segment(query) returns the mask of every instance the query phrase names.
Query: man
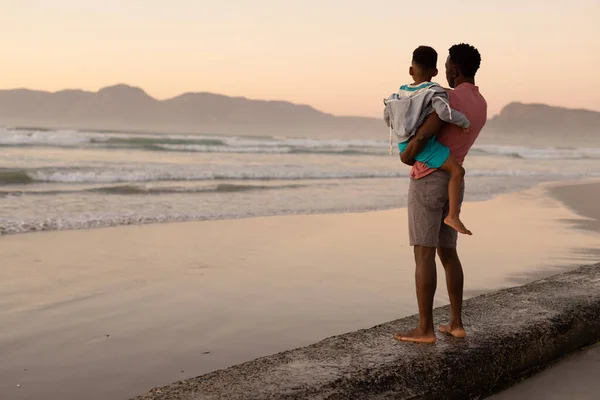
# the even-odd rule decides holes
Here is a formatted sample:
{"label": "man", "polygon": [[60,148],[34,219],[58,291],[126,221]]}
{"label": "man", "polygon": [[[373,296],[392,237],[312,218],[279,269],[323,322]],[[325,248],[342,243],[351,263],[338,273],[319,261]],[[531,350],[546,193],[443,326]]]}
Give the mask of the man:
{"label": "man", "polygon": [[453,158],[462,165],[464,159],[487,120],[487,104],[475,83],[475,76],[480,66],[481,58],[477,49],[467,43],[451,46],[445,66],[448,84],[453,89],[449,95],[451,107],[463,113],[472,124],[467,132],[453,124],[446,124],[434,113],[430,114],[406,149],[401,155],[402,162],[412,166],[408,198],[409,232],[410,245],[414,247],[416,270],[415,274],[419,315],[419,326],[411,331],[396,334],[397,340],[420,343],[436,343],[432,311],[437,282],[435,257],[436,251],[444,267],[451,308],[450,324],[438,326],[438,331],[463,339],[466,335],[462,320],[463,278],[462,266],[456,250],[458,232],[442,222],[448,213],[448,174],[444,171],[430,169],[425,165],[413,160],[434,134],[440,143],[448,147]]}

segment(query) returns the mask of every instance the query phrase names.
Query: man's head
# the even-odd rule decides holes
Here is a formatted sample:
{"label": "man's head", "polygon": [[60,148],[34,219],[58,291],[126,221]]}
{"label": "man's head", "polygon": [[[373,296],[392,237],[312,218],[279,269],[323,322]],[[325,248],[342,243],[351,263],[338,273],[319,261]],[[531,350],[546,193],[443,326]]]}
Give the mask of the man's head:
{"label": "man's head", "polygon": [[413,53],[412,63],[409,72],[415,81],[415,82],[422,81],[429,81],[438,74],[437,65],[437,60],[438,56],[436,51],[432,48],[428,46],[419,46]]}
{"label": "man's head", "polygon": [[449,55],[446,62],[446,77],[449,85],[452,89],[462,82],[474,82],[475,75],[480,67],[481,61],[481,57],[479,51],[474,47],[468,44],[461,43],[453,46],[449,49]]}

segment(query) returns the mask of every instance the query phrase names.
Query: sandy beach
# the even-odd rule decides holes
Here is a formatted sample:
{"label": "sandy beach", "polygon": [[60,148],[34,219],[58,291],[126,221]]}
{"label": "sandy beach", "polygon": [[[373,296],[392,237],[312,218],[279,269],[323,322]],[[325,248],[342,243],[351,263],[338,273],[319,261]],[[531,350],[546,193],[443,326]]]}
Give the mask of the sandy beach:
{"label": "sandy beach", "polygon": [[[0,355],[0,399],[125,399],[155,387],[290,348],[306,345],[326,337],[366,327],[415,313],[412,252],[407,244],[406,209],[355,214],[289,216],[105,228],[92,230],[33,233],[0,237],[0,259],[3,263],[0,284]],[[539,186],[523,192],[499,196],[493,200],[466,204],[462,215],[475,236],[461,239],[460,252],[466,272],[466,297],[523,283],[582,264],[598,261],[600,245],[597,200],[600,196],[600,182],[580,184]],[[448,303],[441,279],[435,306]]]}

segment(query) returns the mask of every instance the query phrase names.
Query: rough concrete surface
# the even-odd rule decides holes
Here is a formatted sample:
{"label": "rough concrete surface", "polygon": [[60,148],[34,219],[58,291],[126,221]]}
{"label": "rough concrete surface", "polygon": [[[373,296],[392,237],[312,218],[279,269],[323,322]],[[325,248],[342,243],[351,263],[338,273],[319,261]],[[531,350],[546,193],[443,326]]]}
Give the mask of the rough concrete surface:
{"label": "rough concrete surface", "polygon": [[[518,287],[476,297],[465,302],[464,313],[469,338],[461,340],[439,335],[437,345],[420,345],[400,343],[393,339],[393,333],[414,327],[418,320],[415,316],[327,339],[313,345],[266,357],[165,387],[155,389],[135,400],[285,399],[479,399],[520,380],[554,360],[600,339],[600,263]],[[446,322],[449,311],[448,306],[434,310],[437,322]]]}

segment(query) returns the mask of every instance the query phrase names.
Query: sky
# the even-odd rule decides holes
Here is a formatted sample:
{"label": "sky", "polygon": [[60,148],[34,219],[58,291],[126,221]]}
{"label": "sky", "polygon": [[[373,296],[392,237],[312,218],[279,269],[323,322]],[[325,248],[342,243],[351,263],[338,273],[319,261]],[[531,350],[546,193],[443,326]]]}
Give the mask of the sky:
{"label": "sky", "polygon": [[451,44],[466,42],[476,46],[482,54],[482,66],[476,82],[488,102],[490,117],[511,101],[539,102],[568,107],[600,110],[600,0],[510,0],[496,1],[480,0],[411,2],[399,0],[82,0],[0,0],[0,89],[25,88],[54,91],[68,88],[94,91],[119,82],[143,88],[152,97],[164,99],[189,91],[208,92],[259,99],[282,100],[305,104],[335,115],[381,116],[382,99],[410,80],[408,73],[412,50],[419,45],[430,45],[438,50],[440,74],[436,80],[445,85],[443,66]]}

